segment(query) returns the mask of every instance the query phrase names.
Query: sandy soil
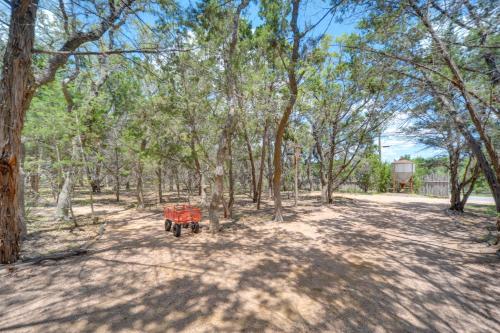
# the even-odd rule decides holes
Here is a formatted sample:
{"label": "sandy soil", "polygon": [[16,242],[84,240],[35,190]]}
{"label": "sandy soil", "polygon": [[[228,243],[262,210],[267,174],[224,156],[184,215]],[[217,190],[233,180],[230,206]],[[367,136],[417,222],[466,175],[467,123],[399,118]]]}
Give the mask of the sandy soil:
{"label": "sandy soil", "polygon": [[108,209],[106,233],[91,247],[90,254],[58,261],[46,261],[39,265],[16,266],[11,270],[0,268],[0,331],[31,332],[178,332],[233,332],[237,331],[266,332],[497,332],[500,324],[500,287],[498,280],[500,261],[495,254],[496,249],[479,242],[493,225],[493,219],[476,216],[449,216],[443,212],[447,201],[414,196],[394,195],[346,195],[328,207],[323,207],[312,197],[296,207],[287,206],[284,224],[268,222],[273,210],[269,202],[257,213],[247,200],[241,200],[235,223],[225,223],[223,232],[213,238],[204,228],[200,234],[193,234],[185,229],[179,239],[165,232],[159,208],[138,212],[132,209]]}

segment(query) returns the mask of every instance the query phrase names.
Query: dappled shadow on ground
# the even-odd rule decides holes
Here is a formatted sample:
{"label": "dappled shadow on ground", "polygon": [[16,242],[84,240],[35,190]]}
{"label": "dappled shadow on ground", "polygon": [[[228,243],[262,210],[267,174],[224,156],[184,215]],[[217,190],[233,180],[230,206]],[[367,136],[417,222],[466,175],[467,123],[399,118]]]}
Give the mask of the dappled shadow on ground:
{"label": "dappled shadow on ground", "polygon": [[[471,227],[444,215],[442,206],[416,202],[379,204],[363,200],[337,199],[333,206],[321,207],[314,199],[296,208],[287,205],[288,221],[278,225],[269,222],[251,223],[248,214],[267,216],[272,207],[266,204],[261,212],[255,212],[247,201],[241,203],[242,219],[214,238],[206,232],[195,235],[184,229],[182,237],[176,238],[164,231],[160,208],[141,212],[123,212],[109,218],[107,232],[88,256],[19,269],[10,274],[0,271],[0,278],[5,285],[0,290],[0,331],[58,332],[63,331],[123,331],[154,332],[177,331],[281,331],[296,332],[327,331],[362,332],[382,331],[395,332],[494,332],[500,323],[498,274],[499,260],[470,237]],[[492,222],[478,220],[479,225]]]}

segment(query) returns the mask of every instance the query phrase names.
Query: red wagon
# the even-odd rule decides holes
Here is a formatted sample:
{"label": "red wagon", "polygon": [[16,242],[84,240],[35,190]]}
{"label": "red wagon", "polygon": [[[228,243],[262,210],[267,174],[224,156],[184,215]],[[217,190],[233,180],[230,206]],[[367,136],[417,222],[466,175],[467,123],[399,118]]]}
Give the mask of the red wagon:
{"label": "red wagon", "polygon": [[179,237],[181,234],[181,227],[184,226],[185,228],[190,227],[193,233],[198,233],[200,228],[199,223],[201,220],[201,209],[194,206],[188,205],[176,205],[172,206],[168,206],[164,208],[165,226],[165,230],[169,231],[172,229],[174,236]]}

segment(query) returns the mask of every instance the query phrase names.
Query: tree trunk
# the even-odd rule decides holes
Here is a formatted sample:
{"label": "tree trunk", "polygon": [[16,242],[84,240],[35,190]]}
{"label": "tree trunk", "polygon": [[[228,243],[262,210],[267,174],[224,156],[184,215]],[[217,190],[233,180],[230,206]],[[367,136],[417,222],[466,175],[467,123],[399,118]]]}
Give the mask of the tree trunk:
{"label": "tree trunk", "polygon": [[177,193],[178,200],[180,200],[180,184],[179,177],[177,169],[175,169],[174,173],[176,189]]}
{"label": "tree trunk", "polygon": [[[474,188],[476,182],[479,177],[480,173],[480,169],[478,164],[476,163],[472,169],[470,178],[466,181],[467,173],[465,171],[462,183],[462,199],[461,203],[462,207],[465,207],[465,205],[468,199]],[[465,190],[467,184],[469,184],[469,189]],[[470,162],[472,158],[468,160],[470,164]]]}
{"label": "tree trunk", "polygon": [[[224,58],[224,62],[226,78],[226,92],[229,108],[227,118],[219,138],[218,146],[217,150],[214,177],[214,185],[212,191],[211,200],[209,208],[210,228],[211,233],[218,233],[219,229],[219,220],[217,210],[222,199],[223,192],[224,172],[224,164],[226,160],[228,151],[228,142],[231,138],[233,130],[235,117],[235,77],[233,71],[234,53],[235,53],[238,40],[238,31],[241,11],[248,5],[249,0],[242,0],[236,9],[232,18],[231,40],[229,44],[228,53]],[[230,183],[233,181],[230,178]]]}
{"label": "tree trunk", "polygon": [[[71,216],[71,198],[73,190],[74,182],[74,165],[69,165],[64,175],[64,182],[61,190],[58,195],[55,216],[56,220],[69,220]],[[76,161],[78,157],[78,146],[77,137],[74,137],[72,141],[72,152],[71,157],[72,161]]]}
{"label": "tree trunk", "polygon": [[145,208],[144,196],[143,187],[143,168],[144,168],[142,160],[142,154],[144,151],[146,147],[146,143],[147,143],[145,139],[144,138],[141,142],[139,155],[137,159],[136,166],[136,172],[137,182],[136,186],[137,208],[141,209]]}
{"label": "tree trunk", "polygon": [[313,137],[315,141],[316,150],[318,158],[319,170],[321,197],[321,202],[325,204],[328,203],[328,198],[327,183],[326,178],[324,172],[324,161],[322,147],[318,131],[320,130],[313,126]]}
{"label": "tree trunk", "polygon": [[36,172],[37,173],[32,173],[29,175],[29,179],[31,190],[36,194],[40,193],[39,192],[40,180],[40,173]]}
{"label": "tree trunk", "polygon": [[115,167],[114,171],[115,185],[115,191],[116,201],[119,202],[120,200],[120,175],[119,156],[118,147],[115,147],[114,151],[115,159]]}
{"label": "tree trunk", "polygon": [[243,130],[243,134],[246,144],[249,159],[250,165],[251,177],[252,195],[252,199],[253,203],[256,203],[258,199],[259,194],[258,193],[256,177],[256,171],[252,148],[251,145],[246,128],[245,124],[242,124]]}
{"label": "tree trunk", "polygon": [[[223,166],[224,152],[219,149],[217,155],[217,163],[214,174],[215,178],[211,193],[211,198],[209,208],[210,229],[211,233],[218,233],[219,229],[219,219],[217,211],[222,198],[223,190],[223,179],[224,173]],[[225,143],[219,141],[219,147],[221,144],[225,145]],[[221,135],[221,139],[224,140]]]}
{"label": "tree trunk", "polygon": [[474,137],[458,114],[452,103],[449,101],[448,97],[439,92],[431,81],[425,75],[427,82],[437,97],[441,101],[456,127],[466,140],[471,151],[475,157],[480,168],[489,186],[494,198],[497,214],[497,230],[500,230],[500,180],[483,152],[480,142]]}
{"label": "tree trunk", "polygon": [[500,188],[498,183],[500,179],[500,159],[494,146],[482,123],[478,112],[469,92],[466,88],[466,85],[459,68],[450,54],[444,43],[435,31],[427,16],[424,14],[414,1],[411,1],[411,5],[424,25],[427,29],[439,51],[439,53],[449,69],[450,69],[454,79],[454,86],[458,89],[464,100],[466,109],[483,145],[484,145],[486,152],[490,159],[490,163],[493,168],[497,182],[497,189],[496,191],[500,193]]}
{"label": "tree trunk", "polygon": [[40,181],[41,169],[41,165],[40,161],[43,155],[43,150],[41,144],[38,148],[37,161],[37,170],[36,172],[29,175],[29,180],[31,189],[37,196],[39,193]]}
{"label": "tree trunk", "polygon": [[309,185],[309,191],[312,192],[313,190],[313,184],[311,176],[311,152],[308,156],[306,163],[306,167],[307,181]]}
{"label": "tree trunk", "polygon": [[208,200],[208,195],[207,191],[208,187],[206,184],[205,178],[206,178],[203,172],[201,172],[201,180],[200,182],[202,191],[201,194],[201,203],[202,207],[206,208],[209,205]]}
{"label": "tree trunk", "polygon": [[274,199],[275,211],[274,220],[277,222],[283,222],[282,212],[281,191],[282,160],[281,155],[281,150],[282,140],[285,128],[288,121],[289,114],[291,113],[291,108],[287,107],[282,118],[278,127],[277,132],[275,139],[274,153],[273,162],[273,179]]}
{"label": "tree trunk", "polygon": [[281,195],[281,183],[282,167],[281,148],[285,129],[288,123],[288,120],[297,99],[298,89],[296,75],[296,69],[299,58],[299,52],[301,33],[299,32],[297,23],[299,10],[300,0],[292,0],[292,14],[290,24],[293,35],[293,42],[291,59],[287,69],[288,73],[288,85],[290,95],[277,129],[274,147],[274,151],[273,164],[274,168],[273,181],[274,195],[275,211],[274,220],[277,222],[283,222]]}
{"label": "tree trunk", "polygon": [[298,182],[299,172],[300,151],[300,148],[297,144],[295,148],[294,163],[295,168],[294,179],[294,204],[296,207],[298,203],[299,193],[299,186]]}
{"label": "tree trunk", "polygon": [[168,186],[169,192],[173,192],[174,190],[174,186],[175,180],[174,173],[172,169],[169,169],[169,173],[170,177],[169,178],[169,182]]}
{"label": "tree trunk", "polygon": [[333,203],[333,184],[334,178],[333,169],[336,152],[337,144],[337,135],[338,121],[339,113],[337,113],[335,120],[331,123],[330,146],[328,157],[327,183],[327,203]]}
{"label": "tree trunk", "polygon": [[19,200],[20,217],[19,222],[20,236],[21,242],[27,235],[27,229],[25,219],[26,218],[25,213],[25,174],[23,169],[25,154],[25,147],[23,142],[21,145],[21,155],[20,176],[20,180],[17,190],[19,194],[18,198]]}
{"label": "tree trunk", "polygon": [[451,193],[450,202],[450,207],[449,209],[454,211],[463,212],[463,208],[461,197],[461,188],[459,182],[459,177],[458,173],[460,158],[460,151],[453,147],[449,147],[448,150],[449,160],[450,182],[450,189]]}
{"label": "tree trunk", "polygon": [[101,181],[101,164],[102,162],[98,160],[96,166],[96,168],[91,181],[92,187],[94,193],[101,193],[102,188]]}
{"label": "tree trunk", "polygon": [[233,214],[233,207],[235,199],[234,198],[234,178],[233,167],[232,144],[232,132],[231,134],[230,132],[228,140],[227,138],[228,151],[227,149],[228,154],[227,158],[228,168],[229,191],[229,200],[227,206],[227,210],[225,213],[225,218],[230,217],[228,218],[232,218]]}
{"label": "tree trunk", "polygon": [[3,61],[2,78],[0,84],[0,160],[0,263],[5,264],[15,262],[19,256],[21,231],[19,227],[21,223],[22,214],[19,204],[19,198],[18,185],[21,180],[20,174],[21,150],[21,134],[25,115],[34,93],[34,77],[32,71],[32,51],[34,40],[34,28],[36,19],[37,1],[21,0],[11,0],[11,16],[8,41],[6,47]]}
{"label": "tree trunk", "polygon": [[201,178],[202,178],[200,162],[199,161],[198,154],[196,150],[196,136],[195,123],[194,121],[192,125],[191,138],[191,143],[190,141],[191,149],[191,154],[195,164],[195,168],[198,179],[197,178],[198,184],[198,195],[202,195],[202,189]]}
{"label": "tree trunk", "polygon": [[[287,168],[287,160],[288,156],[287,152],[288,152],[287,142],[286,139],[283,143],[283,146],[282,155],[284,151],[284,157],[283,155],[281,161],[282,169],[288,170],[290,168]],[[281,191],[287,192],[288,191],[287,189],[286,172],[285,174],[285,179],[281,181]]]}
{"label": "tree trunk", "polygon": [[159,163],[158,167],[156,172],[158,181],[158,203],[163,203],[162,188],[162,172],[161,163]]}
{"label": "tree trunk", "polygon": [[326,193],[326,201],[325,203],[331,204],[332,202],[333,188],[333,167],[334,155],[330,156],[328,156],[327,180]]}
{"label": "tree trunk", "polygon": [[[459,176],[460,160],[460,148],[455,148],[451,146],[448,148],[449,158],[450,179],[451,189],[450,210],[459,212],[463,212],[468,198],[472,192],[480,171],[479,167],[476,162],[471,169],[472,157],[468,159],[461,181]],[[458,143],[458,147],[460,147],[460,143]]]}
{"label": "tree trunk", "polygon": [[16,261],[19,254],[19,213],[17,193],[18,183],[20,181],[19,172],[21,134],[25,115],[37,87],[53,81],[58,69],[66,63],[71,52],[84,43],[99,39],[130,5],[132,0],[124,1],[118,6],[112,5],[113,10],[93,30],[74,34],[62,44],[60,50],[65,51],[51,56],[46,67],[41,75],[35,80],[32,69],[32,53],[34,42],[34,33],[38,0],[10,0],[11,11],[8,40],[5,49],[0,87],[0,143],[0,263],[7,263]]}
{"label": "tree trunk", "polygon": [[271,133],[268,132],[267,143],[268,147],[267,151],[268,151],[267,161],[268,173],[267,171],[268,191],[268,196],[269,198],[273,198],[273,171],[272,160],[273,148],[271,142]]}
{"label": "tree trunk", "polygon": [[249,183],[248,178],[243,175],[242,174],[250,174],[252,172],[250,171],[251,167],[249,165],[249,160],[245,161],[246,170],[240,175],[240,179],[239,181],[242,187],[248,188],[248,196],[251,198],[253,198],[253,190],[254,192],[253,186],[251,180]]}
{"label": "tree trunk", "polygon": [[73,177],[71,168],[70,166],[66,172],[65,171],[64,177],[64,181],[63,186],[59,194],[56,207],[56,212],[55,216],[57,220],[61,221],[62,220],[66,221],[70,219],[70,210],[69,210],[71,202],[71,193],[73,184],[72,179]]}
{"label": "tree trunk", "polygon": [[257,209],[260,209],[260,207],[262,192],[263,178],[265,165],[266,149],[268,133],[269,120],[266,116],[262,138],[262,144],[260,161],[259,172],[259,176],[257,186]]}
{"label": "tree trunk", "polygon": [[[55,216],[56,220],[64,220],[66,221],[70,219],[71,197],[73,189],[74,177],[74,166],[70,164],[64,173],[64,180],[62,188],[57,197],[57,202]],[[66,110],[68,114],[72,113],[75,104],[68,87],[69,83],[75,80],[80,72],[77,66],[77,69],[67,77],[63,78],[61,82],[61,87],[66,103]],[[72,147],[71,156],[71,161],[76,161],[78,157],[78,139],[75,135],[71,142]]]}
{"label": "tree trunk", "polygon": [[138,162],[137,169],[136,168],[137,176],[136,192],[137,204],[137,208],[140,209],[144,209],[145,207],[144,199],[143,184],[142,167],[141,162]]}
{"label": "tree trunk", "polygon": [[[480,143],[473,137],[454,109],[448,107],[456,124],[468,142],[470,147],[476,158],[491,189],[495,202],[497,214],[497,230],[500,231],[500,159],[494,146],[481,121],[475,105],[471,99],[471,95],[466,88],[465,82],[459,68],[453,59],[445,44],[438,35],[427,17],[418,6],[415,1],[411,1],[410,5],[413,9],[431,36],[443,60],[449,69],[453,77],[453,84],[458,90],[464,99],[465,105],[471,120],[480,138]],[[486,152],[490,159],[488,162],[481,148],[481,144],[484,145]],[[425,76],[432,87],[432,82]],[[442,95],[438,93],[439,96],[442,100]]]}
{"label": "tree trunk", "polygon": [[[91,215],[91,219],[93,224],[97,222],[98,218],[95,215],[94,205],[93,192],[91,189],[89,192],[90,201]],[[71,201],[70,203],[70,210],[71,208]]]}

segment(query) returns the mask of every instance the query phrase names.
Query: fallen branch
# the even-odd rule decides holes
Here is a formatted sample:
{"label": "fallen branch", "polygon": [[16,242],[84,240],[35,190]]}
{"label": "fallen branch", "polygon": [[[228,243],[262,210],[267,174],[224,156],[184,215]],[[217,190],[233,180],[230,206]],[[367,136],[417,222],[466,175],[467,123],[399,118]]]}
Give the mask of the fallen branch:
{"label": "fallen branch", "polygon": [[[57,261],[77,256],[85,255],[92,253],[89,249],[91,245],[95,244],[104,234],[107,226],[107,222],[105,222],[99,227],[98,235],[89,241],[79,248],[63,251],[56,253],[47,255],[43,255],[35,257],[25,257],[20,260],[20,262],[14,265],[6,266],[9,273],[11,273],[15,270],[31,265],[38,265],[43,262],[50,260]],[[3,267],[0,266],[0,272]]]}
{"label": "fallen branch", "polygon": [[89,250],[82,248],[77,248],[79,249],[74,249],[69,251],[65,251],[49,255],[45,255],[37,257],[26,258],[21,261],[24,263],[37,265],[43,262],[43,261],[52,260],[56,261],[65,259],[71,257],[78,256],[86,254]]}

